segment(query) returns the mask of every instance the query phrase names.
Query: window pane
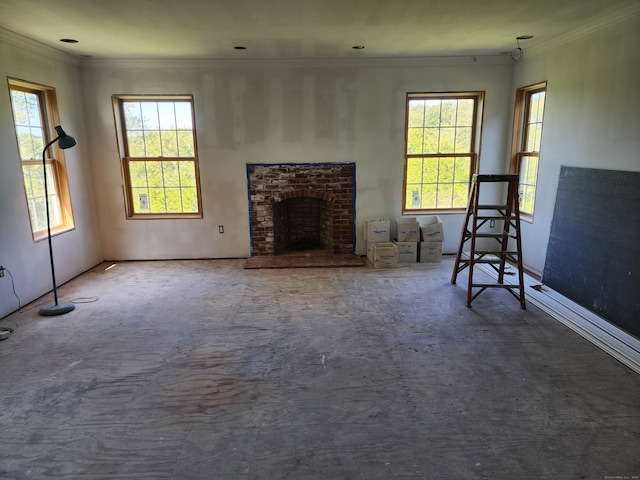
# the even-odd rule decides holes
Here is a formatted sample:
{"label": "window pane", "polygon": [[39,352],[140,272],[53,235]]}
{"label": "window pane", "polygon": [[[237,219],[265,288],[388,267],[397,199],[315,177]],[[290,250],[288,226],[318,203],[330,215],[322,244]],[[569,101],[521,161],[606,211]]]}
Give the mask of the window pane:
{"label": "window pane", "polygon": [[165,190],[166,200],[165,198],[167,213],[182,213],[182,199],[181,190],[178,186],[178,188],[166,188]]}
{"label": "window pane", "polygon": [[407,151],[408,154],[419,154],[423,153],[423,129],[419,128],[408,128]]}
{"label": "window pane", "polygon": [[440,140],[439,149],[438,153],[454,153],[455,149],[455,136],[456,130],[454,126],[450,128],[442,128],[440,131]]}
{"label": "window pane", "polygon": [[162,187],[164,184],[162,162],[156,161],[150,161],[146,163],[147,177],[148,185],[151,187]]}
{"label": "window pane", "polygon": [[179,163],[180,179],[180,185],[184,187],[196,187],[196,181],[195,162],[182,161]]}
{"label": "window pane", "polygon": [[470,127],[473,125],[473,121],[474,99],[458,99],[458,105],[457,120],[456,125],[459,127]]}
{"label": "window pane", "polygon": [[457,100],[444,100],[442,102],[440,124],[442,126],[456,126]]}
{"label": "window pane", "polygon": [[411,158],[407,160],[407,165],[406,180],[407,184],[412,183],[420,183],[422,180],[422,158]]}
{"label": "window pane", "polygon": [[425,127],[437,127],[441,124],[440,120],[441,100],[425,100]]}
{"label": "window pane", "polygon": [[177,129],[180,129],[192,131],[193,130],[192,119],[191,102],[175,102],[176,125]]}
{"label": "window pane", "polygon": [[409,106],[408,127],[423,127],[424,118],[425,102],[422,100],[409,100]]}
{"label": "window pane", "polygon": [[442,207],[446,208],[451,207],[452,203],[453,195],[453,185],[451,184],[442,183],[438,185],[437,203],[437,207]]}
{"label": "window pane", "polygon": [[173,102],[158,102],[159,126],[160,130],[176,130],[176,122],[175,111]]}
{"label": "window pane", "polygon": [[164,183],[165,187],[180,187],[180,178],[177,161],[166,161],[162,163]]}
{"label": "window pane", "polygon": [[144,131],[145,153],[145,157],[157,157],[161,156],[162,152],[161,148],[160,135],[159,131]]}
{"label": "window pane", "polygon": [[142,130],[142,117],[141,106],[140,102],[123,102],[123,107],[125,118],[125,124],[127,130]]}
{"label": "window pane", "polygon": [[181,188],[182,196],[182,201],[183,211],[186,213],[195,213],[198,211],[198,207],[197,192],[195,187],[193,188]]}
{"label": "window pane", "polygon": [[471,139],[472,127],[458,127],[456,130],[455,153],[471,153]]}
{"label": "window pane", "polygon": [[167,157],[175,157],[179,156],[178,148],[177,133],[176,131],[161,131],[162,151],[162,156]]}
{"label": "window pane", "polygon": [[419,153],[424,153],[433,154],[439,152],[440,132],[440,128],[427,128],[423,131],[425,132],[424,147],[424,151]]}
{"label": "window pane", "polygon": [[145,157],[145,150],[144,133],[141,131],[132,131],[128,133],[128,139],[129,157]]}
{"label": "window pane", "polygon": [[437,196],[437,192],[438,188],[437,184],[427,184],[423,186],[421,204],[419,208],[425,208],[423,209],[432,208],[437,208],[437,201],[436,203]]}
{"label": "window pane", "polygon": [[195,157],[195,152],[193,136],[192,131],[178,130],[177,132],[178,146],[178,157]]}
{"label": "window pane", "polygon": [[157,102],[141,102],[142,122],[144,130],[159,130],[159,126],[158,107]]}
{"label": "window pane", "polygon": [[150,200],[149,198],[150,210],[153,213],[166,213],[165,192],[165,188],[149,188],[149,192]]}
{"label": "window pane", "polygon": [[140,161],[130,161],[129,164],[129,172],[131,184],[132,187],[145,187],[145,191],[148,184],[147,177],[146,162]]}
{"label": "window pane", "polygon": [[540,148],[541,140],[541,132],[542,124],[530,124],[529,127],[527,137],[528,135],[528,140],[526,150],[528,152],[539,152]]}
{"label": "window pane", "polygon": [[453,183],[454,177],[454,159],[450,157],[445,157],[440,159],[439,166],[438,183]]}
{"label": "window pane", "polygon": [[424,183],[431,183],[435,184],[438,182],[439,158],[435,157],[424,158],[424,174],[423,172]]}

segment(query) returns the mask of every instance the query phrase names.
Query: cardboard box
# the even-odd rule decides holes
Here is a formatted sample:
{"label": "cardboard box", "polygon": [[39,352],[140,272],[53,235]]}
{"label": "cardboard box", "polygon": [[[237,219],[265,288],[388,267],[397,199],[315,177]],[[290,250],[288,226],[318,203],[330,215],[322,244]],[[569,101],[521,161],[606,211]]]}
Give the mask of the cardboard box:
{"label": "cardboard box", "polygon": [[397,267],[398,251],[396,244],[389,242],[383,242],[379,243],[371,243],[371,258],[368,259],[373,263],[375,268],[393,268]]}
{"label": "cardboard box", "polygon": [[417,219],[412,217],[406,217],[404,218],[396,218],[396,235],[395,237],[398,242],[419,242],[421,233],[420,229],[420,225]]}
{"label": "cardboard box", "polygon": [[442,258],[442,242],[420,242],[419,251],[419,262],[424,263],[441,262]]}
{"label": "cardboard box", "polygon": [[395,241],[398,251],[398,263],[417,263],[418,242],[403,242]]}
{"label": "cardboard box", "polygon": [[365,241],[374,243],[389,242],[391,238],[390,233],[390,220],[386,218],[380,218],[376,219],[369,219],[365,220],[364,233],[364,237]]}
{"label": "cardboard box", "polygon": [[441,220],[436,214],[435,216],[426,216],[420,220],[422,239],[423,242],[443,242],[444,240],[443,226]]}

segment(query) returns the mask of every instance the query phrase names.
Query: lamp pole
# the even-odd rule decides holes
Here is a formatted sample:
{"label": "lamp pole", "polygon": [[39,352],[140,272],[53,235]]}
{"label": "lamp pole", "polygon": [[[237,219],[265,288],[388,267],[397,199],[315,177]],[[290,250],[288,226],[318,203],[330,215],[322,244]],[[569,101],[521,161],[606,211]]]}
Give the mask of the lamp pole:
{"label": "lamp pole", "polygon": [[65,133],[61,126],[55,126],[58,136],[51,141],[44,147],[42,155],[43,165],[44,187],[46,212],[47,226],[47,232],[49,252],[54,298],[54,303],[49,303],[43,306],[39,311],[40,315],[47,316],[53,316],[67,313],[75,309],[75,305],[70,302],[58,302],[53,252],[50,222],[50,215],[46,165],[46,150],[57,141],[60,148],[65,149],[73,147],[76,143],[75,139]]}

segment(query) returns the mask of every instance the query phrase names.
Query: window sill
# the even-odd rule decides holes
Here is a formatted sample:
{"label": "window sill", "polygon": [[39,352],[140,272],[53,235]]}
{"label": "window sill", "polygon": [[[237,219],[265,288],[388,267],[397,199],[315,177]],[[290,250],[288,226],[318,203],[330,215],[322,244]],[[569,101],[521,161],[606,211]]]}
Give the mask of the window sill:
{"label": "window sill", "polygon": [[[73,225],[69,226],[62,226],[56,227],[51,229],[51,235],[52,237],[74,230],[76,226]],[[33,235],[34,242],[37,243],[47,239],[48,235],[46,230],[41,230],[43,231],[34,232]]]}
{"label": "window sill", "polygon": [[200,213],[194,213],[192,214],[135,214],[127,216],[127,220],[174,220],[197,219],[202,219],[203,215]]}

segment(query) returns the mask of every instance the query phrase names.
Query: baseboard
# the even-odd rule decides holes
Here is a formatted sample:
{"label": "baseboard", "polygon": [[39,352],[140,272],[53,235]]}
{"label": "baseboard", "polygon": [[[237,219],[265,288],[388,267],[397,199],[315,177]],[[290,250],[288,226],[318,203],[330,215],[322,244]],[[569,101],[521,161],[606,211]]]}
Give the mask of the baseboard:
{"label": "baseboard", "polygon": [[[525,288],[525,299],[589,341],[640,375],[640,340],[618,327],[546,286],[541,284],[537,279],[525,274],[524,278]],[[497,278],[497,272],[487,265],[477,265],[483,271]],[[517,275],[510,275],[505,278],[508,283],[517,283]],[[509,271],[518,272],[510,266]],[[532,288],[535,284],[536,289]]]}

